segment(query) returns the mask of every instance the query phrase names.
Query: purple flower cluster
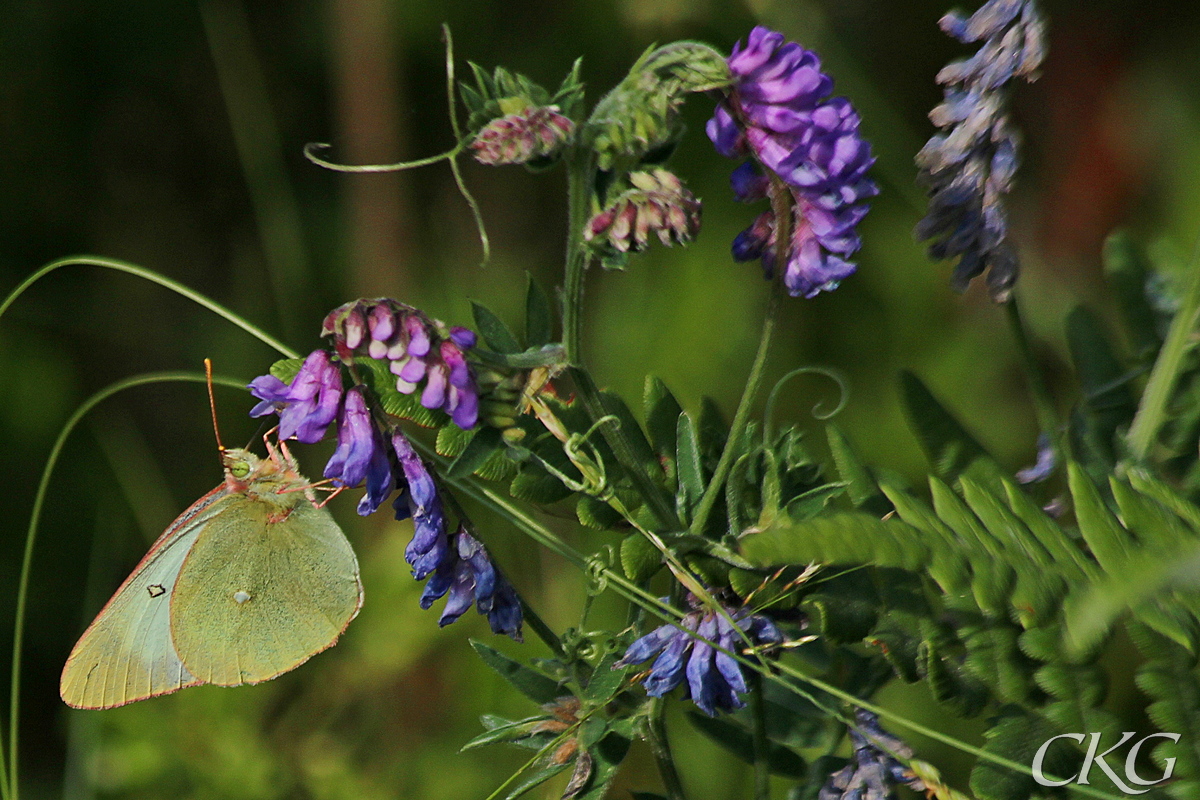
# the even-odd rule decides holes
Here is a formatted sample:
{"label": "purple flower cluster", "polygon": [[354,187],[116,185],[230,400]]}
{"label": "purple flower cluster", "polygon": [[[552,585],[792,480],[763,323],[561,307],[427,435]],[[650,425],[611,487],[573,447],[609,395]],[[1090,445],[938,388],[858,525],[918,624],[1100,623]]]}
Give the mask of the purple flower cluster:
{"label": "purple flower cluster", "polygon": [[673,173],[661,168],[650,171],[634,171],[627,176],[632,188],[621,193],[601,211],[592,217],[584,229],[584,239],[589,242],[597,240],[621,253],[642,251],[647,247],[651,234],[655,234],[662,244],[668,246],[674,243],[684,244],[692,240],[699,231],[701,204]]}
{"label": "purple flower cluster", "polygon": [[877,716],[862,709],[856,709],[856,725],[871,738],[851,727],[850,733],[853,749],[853,758],[845,767],[832,775],[818,794],[818,800],[890,800],[893,796],[892,785],[902,784],[918,792],[926,791],[925,783],[896,758],[912,759],[913,751],[907,744],[881,728]]}
{"label": "purple flower cluster", "polygon": [[[820,292],[832,290],[856,269],[848,259],[862,244],[855,228],[869,210],[864,201],[879,191],[865,174],[874,161],[868,144],[858,133],[860,118],[846,98],[829,97],[833,80],[821,71],[818,56],[794,42],[785,43],[783,35],[760,26],[752,31],[744,50],[739,42],[727,62],[735,80],[706,130],[718,152],[732,159],[749,155],[772,175],[761,175],[752,161],[735,171],[732,181],[736,195],[744,202],[770,197],[774,209],[784,190],[791,210],[783,280],[791,296],[813,297]],[[761,258],[767,278],[775,272],[777,225],[773,212],[766,212],[734,241],[734,260],[743,261]]]}
{"label": "purple flower cluster", "polygon": [[330,424],[337,421],[337,448],[326,465],[324,475],[342,487],[355,487],[366,481],[367,492],[358,505],[358,514],[365,516],[371,514],[388,498],[394,486],[393,470],[381,435],[372,417],[362,387],[343,388],[342,370],[326,350],[318,349],[309,354],[290,385],[269,374],[258,377],[247,387],[260,401],[249,413],[254,418],[277,412],[280,418],[278,438],[282,440],[293,438],[306,443],[314,443],[323,439]]}
{"label": "purple flower cluster", "polygon": [[[715,648],[714,644],[729,652],[741,652],[744,643],[743,634],[756,644],[780,644],[784,639],[774,624],[764,616],[747,613],[746,609],[729,610],[730,616],[737,624],[740,633],[722,616],[711,610],[697,608],[682,619],[678,626],[664,625],[633,642],[613,668],[621,668],[655,659],[644,684],[649,695],[660,698],[687,679],[689,696],[701,710],[712,717],[719,711],[731,711],[745,706],[739,695],[748,691],[739,663],[728,654]],[[691,598],[694,607],[700,604]]]}
{"label": "purple flower cluster", "polygon": [[[248,387],[260,401],[250,412],[255,417],[277,412],[280,417],[279,439],[294,438],[309,444],[321,440],[336,419],[338,444],[323,473],[341,488],[366,484],[366,493],[356,508],[364,516],[374,513],[398,485],[402,490],[394,502],[398,519],[414,518],[414,535],[406,550],[406,558],[418,580],[429,578],[419,604],[427,610],[437,598],[450,594],[439,623],[443,626],[455,621],[472,604],[487,617],[493,630],[519,640],[523,613],[515,590],[495,568],[482,544],[462,527],[448,535],[446,516],[434,477],[404,434],[397,428],[386,438],[373,417],[363,386],[343,387],[341,368],[324,349],[310,353],[289,386],[272,374],[258,377]],[[426,342],[415,349],[429,353],[433,341],[424,325],[412,326],[406,341],[393,336],[373,337],[388,317],[377,309],[389,307],[377,302],[363,316],[360,309],[351,308],[341,323],[337,340],[340,351],[349,356],[368,338],[367,350],[385,346],[407,354],[412,341],[422,335]],[[458,342],[448,337],[441,345],[459,346]],[[357,333],[360,318],[367,335]],[[409,314],[401,324],[415,317]]]}
{"label": "purple flower cluster", "polygon": [[479,390],[471,367],[464,356],[476,343],[475,333],[463,327],[450,327],[431,319],[414,307],[387,298],[356,300],[331,311],[324,321],[322,335],[332,337],[339,357],[348,363],[358,356],[387,361],[399,392],[409,395],[421,388],[420,401],[425,408],[444,410],[463,430],[475,427],[479,416]]}
{"label": "purple flower cluster", "polygon": [[404,553],[416,580],[429,578],[419,602],[423,609],[429,609],[435,600],[449,594],[438,625],[444,626],[454,622],[474,603],[479,613],[486,615],[493,632],[507,635],[521,641],[522,610],[515,590],[494,566],[484,546],[461,526],[454,534],[448,534],[444,510],[431,473],[403,434],[396,433],[392,443],[407,484],[407,489],[393,501],[397,519],[413,517],[414,535]]}
{"label": "purple flower cluster", "polygon": [[976,55],[943,68],[936,79],[944,88],[944,100],[929,115],[941,132],[933,136],[916,157],[920,178],[930,197],[927,215],[915,228],[918,240],[933,240],[928,252],[935,259],[959,258],[952,280],[955,290],[964,291],[972,279],[987,271],[987,282],[994,301],[1006,300],[1016,280],[1019,266],[1016,253],[1008,240],[1008,225],[1003,199],[1011,189],[1018,164],[1018,138],[1008,122],[1008,85],[1015,76],[1032,81],[1045,53],[1043,23],[1032,0],[990,0],[968,18],[952,12],[943,17],[939,26],[949,35],[965,43],[984,42]]}
{"label": "purple flower cluster", "polygon": [[489,165],[523,164],[538,159],[555,155],[559,149],[569,142],[574,132],[574,123],[560,112],[558,106],[533,106],[517,113],[511,113],[493,120],[481,129],[470,146],[477,161]]}

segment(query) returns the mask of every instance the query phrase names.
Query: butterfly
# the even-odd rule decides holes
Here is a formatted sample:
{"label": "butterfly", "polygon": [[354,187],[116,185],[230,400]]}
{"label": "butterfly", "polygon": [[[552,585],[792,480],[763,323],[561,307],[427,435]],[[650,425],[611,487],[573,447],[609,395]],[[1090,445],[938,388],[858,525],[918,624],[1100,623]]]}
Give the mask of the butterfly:
{"label": "butterfly", "polygon": [[71,707],[93,709],[110,708],[202,684],[225,686],[260,683],[293,669],[334,644],[361,608],[363,595],[357,560],[349,543],[329,512],[312,501],[310,484],[285,449],[268,446],[270,456],[265,460],[244,449],[221,449],[225,481],[185,510],[164,532],[82,635],[62,669],[60,696]]}

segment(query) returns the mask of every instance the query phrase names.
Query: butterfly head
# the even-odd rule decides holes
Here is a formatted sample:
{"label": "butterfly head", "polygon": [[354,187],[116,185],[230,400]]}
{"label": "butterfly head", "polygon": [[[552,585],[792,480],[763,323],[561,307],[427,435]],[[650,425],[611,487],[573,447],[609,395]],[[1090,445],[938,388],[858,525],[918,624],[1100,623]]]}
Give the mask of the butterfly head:
{"label": "butterfly head", "polygon": [[227,476],[232,482],[243,483],[255,477],[261,470],[263,462],[259,457],[247,450],[239,448],[222,449],[221,453],[223,466]]}

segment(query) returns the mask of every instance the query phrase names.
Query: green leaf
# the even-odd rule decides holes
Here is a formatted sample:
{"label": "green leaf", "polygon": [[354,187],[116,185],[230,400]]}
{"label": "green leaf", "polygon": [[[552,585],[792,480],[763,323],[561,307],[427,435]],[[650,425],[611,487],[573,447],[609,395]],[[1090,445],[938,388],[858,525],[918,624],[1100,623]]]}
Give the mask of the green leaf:
{"label": "green leaf", "polygon": [[567,692],[557,680],[518,662],[477,640],[471,640],[470,644],[485,662],[489,666],[514,686],[517,690],[538,704],[552,703]]}
{"label": "green leaf", "polygon": [[623,685],[628,668],[613,669],[614,664],[621,658],[621,653],[614,651],[605,655],[594,668],[583,692],[583,698],[589,702],[598,705],[606,703],[613,698]]}
{"label": "green leaf", "polygon": [[1141,467],[1133,467],[1126,471],[1126,477],[1137,491],[1165,506],[1185,521],[1194,533],[1200,533],[1200,509],[1194,504],[1170,486],[1152,475]]}
{"label": "green leaf", "polygon": [[1181,734],[1178,745],[1165,740],[1153,752],[1154,761],[1161,767],[1167,757],[1176,757],[1175,777],[1180,780],[1168,789],[1178,800],[1188,800],[1197,796],[1194,792],[1200,775],[1200,683],[1197,678],[1195,655],[1140,625],[1130,625],[1130,634],[1147,661],[1137,670],[1136,685],[1152,700],[1146,712],[1160,731]]}
{"label": "green leaf", "polygon": [[616,527],[623,521],[623,517],[607,503],[593,497],[584,495],[580,497],[576,505],[576,515],[581,524],[595,530],[606,530]]}
{"label": "green leaf", "polygon": [[825,510],[832,499],[846,492],[846,485],[842,483],[830,483],[811,489],[789,500],[787,504],[787,514],[792,520],[801,521],[813,518]]}
{"label": "green leaf", "polygon": [[[1132,555],[1103,577],[1078,589],[1064,605],[1065,645],[1069,654],[1077,658],[1093,651],[1108,634],[1117,617],[1128,609],[1136,609],[1150,599],[1174,588],[1185,589],[1194,592],[1200,588],[1200,543],[1182,544],[1174,551],[1140,552]],[[1191,636],[1185,631],[1176,630],[1174,624],[1163,620],[1160,613],[1143,610],[1143,614],[1150,613],[1170,630],[1169,638],[1191,649]]]}
{"label": "green leaf", "polygon": [[515,354],[523,350],[513,334],[499,317],[480,303],[472,301],[472,310],[477,330],[483,339],[493,351],[504,354]]}
{"label": "green leaf", "polygon": [[607,795],[612,782],[629,750],[631,743],[630,739],[614,731],[610,731],[588,750],[592,758],[592,767],[590,779],[585,785],[587,789],[575,796],[575,800],[600,800]]}
{"label": "green leaf", "polygon": [[644,470],[654,477],[663,475],[659,459],[629,407],[619,395],[609,390],[600,391],[601,403],[606,414],[616,417],[620,425],[621,432],[633,451],[633,454],[641,464]]}
{"label": "green leaf", "polygon": [[542,768],[531,774],[521,781],[505,796],[505,800],[513,800],[546,782],[567,769],[571,762],[557,764]]}
{"label": "green leaf", "polygon": [[498,452],[503,451],[504,445],[499,429],[489,427],[479,427],[463,449],[446,468],[445,475],[450,480],[465,478],[483,467],[486,462]]}
{"label": "green leaf", "polygon": [[625,537],[621,545],[620,555],[622,567],[627,577],[632,581],[639,583],[647,580],[655,574],[662,565],[662,555],[659,550],[640,533],[634,533]]}
{"label": "green leaf", "polygon": [[1076,518],[1081,532],[1091,551],[1105,572],[1112,573],[1129,558],[1129,536],[1106,506],[1099,492],[1081,466],[1074,462],[1068,462],[1068,481],[1075,508]]}
{"label": "green leaf", "polygon": [[305,359],[297,358],[295,359],[282,359],[273,363],[269,369],[269,373],[285,383],[290,384],[303,365]]}
{"label": "green leaf", "polygon": [[673,463],[676,456],[676,445],[677,425],[682,409],[678,402],[662,380],[649,374],[645,379],[644,400],[644,408],[647,432],[655,452],[662,458],[668,459]]}
{"label": "green leaf", "polygon": [[1125,324],[1130,347],[1135,356],[1149,360],[1161,344],[1155,323],[1155,314],[1146,296],[1147,268],[1145,255],[1125,231],[1116,231],[1105,241],[1103,252],[1103,261],[1105,276],[1117,299]]}
{"label": "green leaf", "polygon": [[[986,741],[985,751],[1025,765],[1030,764],[1042,743],[1061,732],[1037,717],[1028,715],[1015,709],[1008,709],[985,734]],[[1039,788],[1032,776],[990,762],[980,758],[971,772],[970,789],[977,800],[1028,800]]]}
{"label": "green leaf", "polygon": [[881,516],[891,510],[874,479],[858,457],[845,436],[836,425],[828,424],[826,430],[831,453],[840,476],[852,503],[859,509]]}
{"label": "green leaf", "polygon": [[1010,508],[1022,521],[1033,535],[1053,558],[1057,569],[1063,573],[1065,578],[1072,579],[1097,572],[1094,565],[1060,526],[1028,497],[1023,490],[1011,481],[1006,480],[1004,484],[1005,494]]}
{"label": "green leaf", "polygon": [[762,566],[812,563],[871,564],[917,570],[926,563],[930,553],[923,533],[899,519],[881,519],[858,512],[840,512],[800,522],[783,517],[763,531],[743,537],[741,541],[741,553],[753,563]]}
{"label": "green leaf", "polygon": [[677,420],[677,448],[675,457],[678,483],[677,496],[677,512],[684,521],[690,521],[694,511],[704,493],[705,485],[699,442],[690,416],[685,412],[680,414]]}
{"label": "green leaf", "polygon": [[1081,385],[1086,422],[1084,436],[1101,458],[1101,465],[1107,470],[1115,460],[1114,438],[1118,429],[1129,424],[1138,408],[1128,383],[1132,377],[1116,357],[1102,324],[1090,311],[1083,307],[1075,307],[1067,317],[1067,338],[1073,363]]}
{"label": "green leaf", "polygon": [[526,317],[525,324],[525,335],[527,348],[538,348],[552,341],[553,331],[553,313],[547,295],[531,274],[527,273],[527,286],[525,308]]}
{"label": "green leaf", "polygon": [[876,609],[870,598],[825,591],[820,591],[806,596],[801,606],[811,619],[816,622],[816,628],[825,639],[835,644],[851,644],[860,641],[870,633],[877,619]]}
{"label": "green leaf", "polygon": [[901,371],[901,388],[905,407],[911,423],[936,473],[946,481],[952,481],[968,470],[972,470],[976,477],[991,486],[991,479],[999,476],[1000,472],[989,454],[955,417],[951,415],[918,378],[908,371]]}
{"label": "green leaf", "polygon": [[728,429],[719,406],[711,397],[701,397],[701,407],[696,429],[700,455],[706,474],[712,474],[724,450],[728,434]]}
{"label": "green leaf", "polygon": [[[743,727],[723,718],[714,718],[689,710],[687,716],[691,724],[716,744],[746,763],[755,764],[755,754],[752,734]],[[767,762],[770,773],[793,779],[802,779],[808,772],[804,760],[792,750],[775,742],[769,742],[767,750]]]}
{"label": "green leaf", "polygon": [[[533,717],[514,722],[492,717],[484,721],[489,730],[474,737],[460,748],[460,752],[496,743],[512,743],[517,744],[519,740],[532,738],[531,731],[534,726],[545,719],[545,717]],[[548,737],[544,734],[533,737],[540,741],[538,747],[543,746]],[[500,721],[500,725],[488,725],[494,721]]]}

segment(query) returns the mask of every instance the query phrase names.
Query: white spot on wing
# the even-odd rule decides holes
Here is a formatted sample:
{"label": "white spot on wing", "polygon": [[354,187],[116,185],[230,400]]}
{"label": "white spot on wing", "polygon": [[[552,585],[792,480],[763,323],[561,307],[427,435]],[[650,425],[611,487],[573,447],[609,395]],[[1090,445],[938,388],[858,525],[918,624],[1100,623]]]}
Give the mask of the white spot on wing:
{"label": "white spot on wing", "polygon": [[234,593],[233,598],[239,605],[243,604],[251,599],[251,595],[243,590],[240,590]]}

